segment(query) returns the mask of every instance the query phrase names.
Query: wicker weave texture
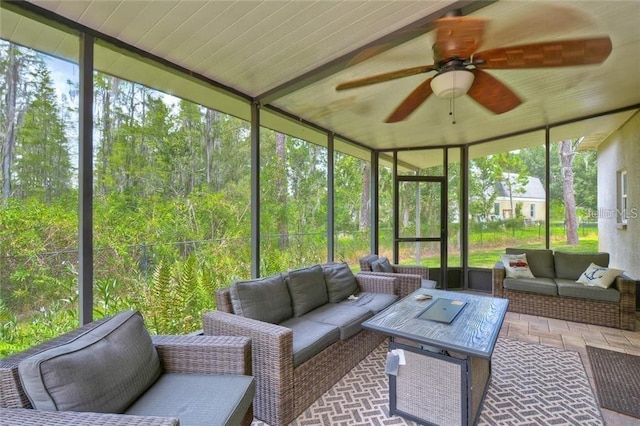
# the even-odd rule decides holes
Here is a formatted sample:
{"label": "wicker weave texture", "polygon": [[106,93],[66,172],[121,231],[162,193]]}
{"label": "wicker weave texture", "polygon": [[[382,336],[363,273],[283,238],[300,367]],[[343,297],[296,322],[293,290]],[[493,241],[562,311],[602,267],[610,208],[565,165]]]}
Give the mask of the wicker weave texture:
{"label": "wicker weave texture", "polygon": [[294,369],[293,362],[293,333],[290,329],[225,312],[213,311],[203,315],[203,328],[206,335],[227,335],[250,336],[252,344],[253,372],[256,382],[256,396],[254,400],[254,416],[272,426],[287,425],[293,420],[384,340],[384,336],[364,330],[347,340],[336,342],[311,359]]}
{"label": "wicker weave texture", "polygon": [[45,425],[50,426],[70,426],[68,425],[87,426],[136,426],[140,425],[149,426],[175,426],[179,425],[178,419],[170,418],[143,416],[132,416],[128,415],[81,412],[39,411],[40,410],[13,408],[15,409],[0,408],[0,424],[4,426],[41,426]]}
{"label": "wicker weave texture", "polygon": [[461,383],[463,376],[463,364],[444,360],[410,351],[405,351],[406,365],[400,367],[396,382],[396,409],[400,411],[437,425],[454,426],[462,424],[463,399]]}
{"label": "wicker weave texture", "polygon": [[620,302],[611,302],[582,298],[562,296],[554,296],[528,292],[511,290],[503,287],[503,283],[505,276],[505,269],[497,266],[493,271],[493,296],[510,299],[508,310],[512,312],[541,316],[629,330],[635,330],[636,290],[636,282],[623,276],[616,277],[614,285],[620,293]]}
{"label": "wicker weave texture", "polygon": [[[18,366],[21,361],[36,353],[65,343],[94,328],[105,320],[101,320],[86,325],[56,338],[52,339],[18,354],[0,360],[0,425],[7,425],[174,425],[178,424],[178,419],[146,416],[133,416],[117,414],[74,412],[52,412],[33,409],[22,387],[18,374]],[[152,336],[164,372],[175,373],[194,373],[251,375],[252,368],[251,355],[251,343],[249,338],[237,336]],[[252,423],[254,409],[250,407],[243,420],[242,425],[247,426]]]}

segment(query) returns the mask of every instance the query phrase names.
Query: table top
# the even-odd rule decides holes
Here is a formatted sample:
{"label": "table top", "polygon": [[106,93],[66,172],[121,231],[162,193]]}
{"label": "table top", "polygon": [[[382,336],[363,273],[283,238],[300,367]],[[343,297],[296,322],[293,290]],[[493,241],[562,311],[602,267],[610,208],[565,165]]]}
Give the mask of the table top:
{"label": "table top", "polygon": [[[507,310],[508,300],[494,297],[470,294],[459,292],[420,288],[363,323],[363,328],[379,332],[392,337],[400,337],[437,348],[489,359],[492,353]],[[450,324],[417,318],[420,314],[438,298],[443,298],[462,301],[468,303]],[[417,300],[415,296],[421,294],[431,295],[433,298],[429,300]]]}

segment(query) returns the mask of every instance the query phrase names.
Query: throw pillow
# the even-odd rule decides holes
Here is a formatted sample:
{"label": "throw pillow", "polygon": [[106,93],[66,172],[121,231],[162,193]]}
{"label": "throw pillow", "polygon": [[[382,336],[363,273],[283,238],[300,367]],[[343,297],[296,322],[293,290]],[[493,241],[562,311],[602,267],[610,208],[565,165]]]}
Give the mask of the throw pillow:
{"label": "throw pillow", "polygon": [[293,314],[296,318],[328,302],[328,298],[327,289],[322,269],[320,265],[316,265],[311,267],[290,271],[287,278],[287,282],[292,302],[293,310]]}
{"label": "throw pillow", "polygon": [[595,264],[591,263],[587,269],[582,274],[576,282],[589,286],[595,286],[603,288],[607,288],[612,285],[616,277],[624,272],[623,270],[602,267]]}
{"label": "throw pillow", "polygon": [[161,373],[160,362],[155,348],[139,313],[134,311],[127,311],[118,314],[66,343],[40,352],[25,359],[17,367],[26,394],[36,410],[121,413],[128,407],[157,380]]}
{"label": "throw pillow", "polygon": [[527,261],[526,254],[501,254],[501,260],[506,270],[506,274],[507,278],[534,278]]}
{"label": "throw pillow", "polygon": [[277,324],[293,316],[291,304],[291,299],[284,280],[281,273],[264,278],[245,281],[237,281],[232,284],[230,288],[231,303],[235,314],[261,321]]}
{"label": "throw pillow", "polygon": [[377,260],[371,263],[371,265],[372,271],[377,272],[382,272],[393,273],[394,271],[392,266],[389,261],[386,257],[381,257]]}
{"label": "throw pillow", "polygon": [[336,263],[322,266],[323,271],[328,293],[329,303],[337,303],[348,298],[350,295],[355,294],[358,290],[358,285],[356,279],[348,265],[349,264],[342,262],[344,263]]}

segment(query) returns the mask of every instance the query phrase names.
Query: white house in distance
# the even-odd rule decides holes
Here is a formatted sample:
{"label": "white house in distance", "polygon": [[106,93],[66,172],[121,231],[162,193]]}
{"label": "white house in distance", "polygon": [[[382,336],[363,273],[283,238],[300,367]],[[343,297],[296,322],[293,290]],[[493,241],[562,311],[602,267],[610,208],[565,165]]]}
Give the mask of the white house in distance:
{"label": "white house in distance", "polygon": [[519,183],[519,178],[517,174],[507,173],[503,173],[503,180],[496,183],[496,196],[494,204],[493,212],[496,217],[502,219],[508,219],[516,216],[516,211],[520,208],[526,224],[545,220],[546,194],[540,178],[528,176],[526,185]]}

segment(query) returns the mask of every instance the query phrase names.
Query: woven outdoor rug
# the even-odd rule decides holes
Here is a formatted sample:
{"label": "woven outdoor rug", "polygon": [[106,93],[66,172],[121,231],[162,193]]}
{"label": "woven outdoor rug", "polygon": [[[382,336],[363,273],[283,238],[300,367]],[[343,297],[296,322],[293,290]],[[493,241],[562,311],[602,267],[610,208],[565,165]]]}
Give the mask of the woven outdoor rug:
{"label": "woven outdoor rug", "polygon": [[[605,425],[578,352],[506,339],[499,339],[492,358],[492,377],[477,425]],[[386,342],[375,350],[296,419],[292,424],[297,426],[322,425],[364,426],[373,425],[417,425],[399,416],[389,416],[388,405],[388,378],[384,372],[386,359]],[[256,420],[254,426],[266,424]]]}
{"label": "woven outdoor rug", "polygon": [[624,353],[588,346],[587,351],[590,361],[600,405],[604,408],[635,417],[640,419],[640,357]]}

